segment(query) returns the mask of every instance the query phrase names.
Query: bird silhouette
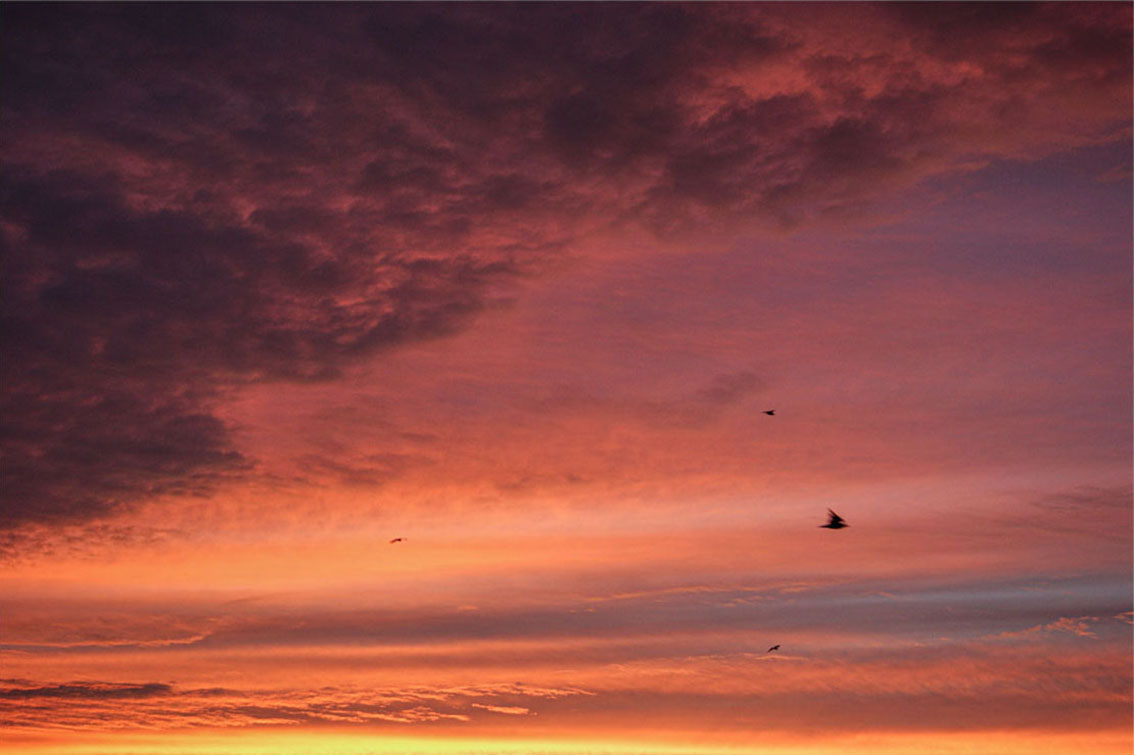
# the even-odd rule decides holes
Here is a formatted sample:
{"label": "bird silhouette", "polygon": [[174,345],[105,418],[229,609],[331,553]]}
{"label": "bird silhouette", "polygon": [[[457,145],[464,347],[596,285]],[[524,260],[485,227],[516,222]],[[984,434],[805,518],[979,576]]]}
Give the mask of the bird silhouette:
{"label": "bird silhouette", "polygon": [[388,542],[392,544],[405,541],[405,538],[401,537],[395,537]]}
{"label": "bird silhouette", "polygon": [[763,413],[770,416],[774,416],[775,414],[775,410],[764,410]]}
{"label": "bird silhouette", "polygon": [[829,519],[828,523],[824,525],[820,525],[821,528],[840,529],[848,526],[843,518],[842,518],[832,510],[828,508]]}
{"label": "bird silhouette", "polygon": [[780,644],[776,644],[771,647],[765,652],[770,653],[776,651],[780,649]]}

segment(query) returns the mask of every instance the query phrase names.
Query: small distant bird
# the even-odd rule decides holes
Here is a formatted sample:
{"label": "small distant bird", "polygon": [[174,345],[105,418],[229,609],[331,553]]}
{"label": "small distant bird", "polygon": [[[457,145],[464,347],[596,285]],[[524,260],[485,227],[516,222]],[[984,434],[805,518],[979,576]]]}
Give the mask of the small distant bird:
{"label": "small distant bird", "polygon": [[397,537],[390,540],[389,543],[392,544],[405,541],[405,538],[401,537]]}
{"label": "small distant bird", "polygon": [[769,653],[776,651],[780,649],[780,644],[776,644],[769,648],[766,652]]}
{"label": "small distant bird", "polygon": [[764,410],[763,413],[770,416],[774,416],[775,414],[775,410]]}
{"label": "small distant bird", "polygon": [[843,518],[842,518],[832,510],[828,508],[829,519],[828,523],[824,525],[820,525],[821,528],[840,529],[848,526]]}

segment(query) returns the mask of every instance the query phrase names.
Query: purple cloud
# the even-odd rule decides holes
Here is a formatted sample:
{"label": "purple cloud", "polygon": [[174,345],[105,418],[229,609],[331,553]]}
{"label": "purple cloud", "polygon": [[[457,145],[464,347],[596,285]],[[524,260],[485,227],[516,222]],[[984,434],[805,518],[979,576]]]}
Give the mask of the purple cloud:
{"label": "purple cloud", "polygon": [[[218,410],[235,389],[254,381],[327,381],[391,348],[457,333],[508,299],[507,290],[575,249],[579,238],[602,229],[640,227],[679,238],[697,229],[790,225],[862,212],[888,192],[990,159],[1114,141],[1129,122],[1129,8],[1109,5],[1088,13],[1064,5],[1022,9],[870,7],[861,11],[927,43],[913,49],[872,39],[847,47],[838,8],[817,7],[792,18],[775,6],[657,5],[417,6],[5,6],[1,117],[3,404],[6,528],[34,522],[78,522],[165,495],[205,495],[252,468]],[[949,28],[989,30],[945,35]]]}

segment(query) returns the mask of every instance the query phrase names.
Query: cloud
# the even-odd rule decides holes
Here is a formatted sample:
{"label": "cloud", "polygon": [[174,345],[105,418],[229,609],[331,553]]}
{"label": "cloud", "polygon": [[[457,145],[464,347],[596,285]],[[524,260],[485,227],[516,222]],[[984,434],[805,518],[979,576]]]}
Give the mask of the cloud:
{"label": "cloud", "polygon": [[1125,542],[1134,517],[1130,504],[1132,493],[1130,485],[1099,486],[1095,485],[1082,485],[1071,489],[1025,497],[1015,511],[996,515],[974,514],[996,529],[1008,527],[1033,530],[1043,533],[1052,533],[1060,536],[1075,535],[1107,540],[1118,540]]}
{"label": "cloud", "polygon": [[[301,684],[244,688],[194,687],[160,683],[40,683],[30,680],[7,680],[0,689],[31,691],[33,695],[5,694],[7,729],[79,731],[156,729],[338,726],[367,728],[449,726],[458,722],[464,731],[499,725],[501,715],[513,716],[508,725],[578,731],[617,719],[649,720],[651,731],[755,733],[821,727],[836,731],[901,730],[1081,730],[1124,725],[1129,715],[1129,689],[1124,672],[1129,656],[1118,643],[1109,648],[1090,642],[1058,653],[986,643],[896,647],[890,643],[866,647],[833,646],[793,655],[792,662],[759,663],[760,653],[728,651],[627,658],[614,662],[581,659],[568,670],[560,659],[551,670],[538,665],[506,671],[561,681],[464,685]],[[102,687],[136,692],[153,689],[156,694],[126,698],[102,697],[90,691]],[[79,696],[52,696],[55,689],[81,689]]]}
{"label": "cloud", "polygon": [[[1071,618],[1059,622],[1051,617],[1077,617],[1088,630],[1109,638],[1117,628],[1099,627],[1097,617],[1110,617],[1129,607],[1124,584],[1115,585],[1084,604],[1082,580],[1058,580],[1034,590],[1034,578],[957,582],[955,573],[947,581],[930,577],[799,581],[780,578],[766,581],[705,583],[665,579],[660,573],[644,586],[640,577],[612,576],[607,563],[598,563],[587,580],[586,594],[569,587],[545,592],[536,603],[523,597],[526,584],[555,585],[568,577],[560,573],[494,583],[497,589],[522,596],[514,602],[501,602],[499,596],[482,596],[486,603],[473,612],[450,602],[402,609],[386,605],[384,597],[351,593],[349,611],[338,593],[311,605],[296,599],[239,603],[137,604],[128,611],[113,602],[72,600],[67,605],[31,601],[9,602],[3,648],[47,656],[60,651],[101,654],[172,653],[184,649],[203,654],[296,653],[296,663],[307,663],[305,653],[339,653],[354,648],[389,654],[383,664],[444,666],[491,654],[502,665],[530,662],[559,642],[571,645],[563,651],[603,661],[731,648],[760,646],[767,634],[793,637],[798,645],[816,645],[837,630],[841,642],[854,644],[952,642],[1017,633],[1019,627],[1034,626],[1028,636],[1076,630]],[[463,589],[460,600],[481,600]],[[581,637],[592,646],[575,647]]]}
{"label": "cloud", "polygon": [[55,523],[27,523],[20,527],[0,531],[0,558],[11,564],[26,558],[48,557],[63,560],[74,559],[91,561],[105,558],[109,552],[121,547],[162,547],[186,534],[175,528],[92,521],[63,524]]}
{"label": "cloud", "polygon": [[999,638],[1026,638],[1051,633],[1065,633],[1084,638],[1098,639],[1099,636],[1094,626],[1109,619],[1132,623],[1131,616],[1133,612],[1128,611],[1110,617],[1096,616],[1061,617],[1053,621],[1017,631],[1003,632],[995,636]]}
{"label": "cloud", "polygon": [[336,485],[347,486],[377,487],[399,477],[409,468],[431,464],[432,460],[421,455],[397,453],[364,455],[360,458],[343,460],[321,455],[309,454],[296,460],[306,480],[313,480],[328,476]]}
{"label": "cloud", "polygon": [[1068,518],[1112,515],[1116,512],[1129,511],[1129,504],[1134,491],[1130,486],[1117,486],[1107,487],[1086,485],[1071,490],[1048,494],[1035,500],[1032,504],[1045,513]]}
{"label": "cloud", "polygon": [[15,686],[0,688],[0,698],[15,700],[39,698],[98,699],[124,699],[147,698],[171,695],[172,689],[171,685],[158,683],[132,684],[124,683],[86,682],[77,682],[50,686]]}
{"label": "cloud", "polygon": [[[510,715],[535,715],[533,710],[516,702],[538,705],[566,697],[587,696],[593,694],[583,689],[510,684],[457,687],[392,687],[369,689],[350,686],[324,686],[317,689],[272,689],[180,688],[164,683],[125,683],[79,682],[39,687],[29,680],[2,680],[0,699],[7,699],[6,725],[14,728],[92,730],[140,727],[170,729],[199,726],[233,727],[328,724],[344,725],[377,724],[419,725],[471,721],[483,712]],[[129,707],[116,702],[129,699]]]}
{"label": "cloud", "polygon": [[577,386],[560,386],[527,403],[540,414],[555,414],[566,413],[573,417],[588,416],[599,422],[610,423],[636,422],[655,428],[699,428],[715,420],[727,409],[741,403],[752,395],[765,389],[765,382],[749,370],[716,375],[704,386],[686,393],[659,398],[646,398],[636,395],[598,396],[587,387]]}
{"label": "cloud", "polygon": [[9,650],[49,651],[53,649],[113,649],[164,648],[193,645],[205,640],[217,627],[226,624],[222,617],[166,610],[133,613],[122,610],[120,606],[83,607],[76,613],[67,614],[39,607],[25,607],[9,601],[11,617],[7,624],[2,646]]}
{"label": "cloud", "polygon": [[[970,169],[993,158],[1021,158],[1125,138],[1129,120],[1129,7],[1045,6],[1020,11],[826,7],[796,15],[773,5],[469,6],[444,15],[429,6],[194,7],[26,6],[4,6],[2,235],[5,527],[86,521],[156,498],[212,495],[219,486],[255,470],[224,418],[224,403],[249,382],[332,382],[354,366],[406,345],[457,334],[509,300],[518,284],[579,250],[582,238],[643,227],[670,240],[705,231],[781,227],[869,212],[870,203],[927,178]],[[720,384],[688,405],[696,417],[752,388]],[[866,14],[874,33],[848,39],[844,13]]]}
{"label": "cloud", "polygon": [[517,706],[502,706],[473,703],[471,707],[480,708],[492,712],[507,715],[528,715],[532,713],[528,708]]}
{"label": "cloud", "polygon": [[8,177],[4,197],[7,218],[22,231],[5,252],[13,274],[7,276],[3,327],[7,334],[4,407],[7,526],[38,521],[68,521],[108,513],[132,501],[169,495],[207,495],[223,477],[248,471],[252,463],[233,447],[229,428],[212,412],[225,387],[255,380],[326,380],[345,363],[401,343],[445,335],[486,306],[482,293],[488,279],[510,273],[506,263],[481,263],[463,254],[447,259],[390,257],[361,273],[350,260],[316,260],[312,250],[237,226],[215,226],[185,211],[135,212],[113,184],[87,185],[81,177],[57,174],[23,181]]}

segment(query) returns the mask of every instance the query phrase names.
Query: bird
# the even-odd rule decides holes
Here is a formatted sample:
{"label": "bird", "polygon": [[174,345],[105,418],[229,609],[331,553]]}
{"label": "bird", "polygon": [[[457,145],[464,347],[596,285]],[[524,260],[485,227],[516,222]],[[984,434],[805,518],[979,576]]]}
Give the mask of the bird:
{"label": "bird", "polygon": [[402,542],[406,539],[402,537],[395,537],[389,541],[390,544],[399,543],[397,542]]}
{"label": "bird", "polygon": [[832,510],[828,509],[829,520],[827,524],[819,526],[822,528],[839,529],[849,526],[843,518],[842,518]]}
{"label": "bird", "polygon": [[775,411],[774,409],[772,410],[764,410],[763,413],[770,416],[774,416],[775,415]]}
{"label": "bird", "polygon": [[776,644],[771,647],[765,652],[770,653],[776,651],[780,649],[780,644]]}

